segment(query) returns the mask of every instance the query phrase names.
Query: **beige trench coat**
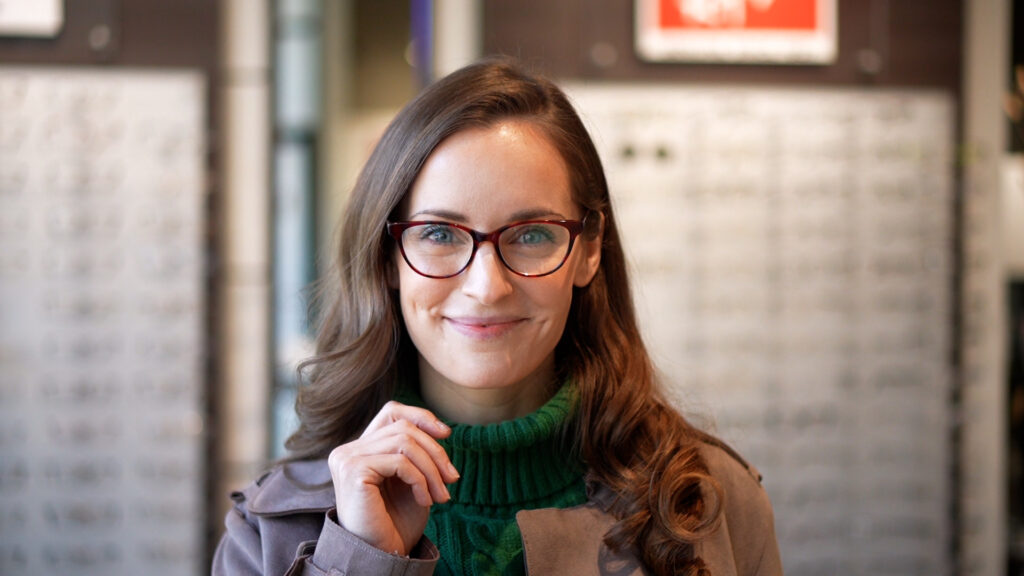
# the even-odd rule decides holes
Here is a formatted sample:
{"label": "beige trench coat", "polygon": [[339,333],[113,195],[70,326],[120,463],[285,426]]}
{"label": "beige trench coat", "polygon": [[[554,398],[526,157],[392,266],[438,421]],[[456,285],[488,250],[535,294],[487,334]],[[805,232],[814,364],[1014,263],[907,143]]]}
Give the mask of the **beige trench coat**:
{"label": "beige trench coat", "polygon": [[[325,460],[294,463],[276,468],[242,491],[231,495],[236,504],[226,517],[226,531],[215,553],[213,575],[326,575],[330,576],[431,575],[439,558],[436,546],[424,537],[408,558],[389,554],[372,547],[339,526],[334,515],[335,498]],[[707,445],[701,450],[711,473],[724,490],[724,518],[718,529],[698,547],[698,552],[714,576],[779,576],[782,571],[771,506],[757,472],[723,447]],[[603,544],[602,537],[615,521],[605,510],[611,494],[600,486],[592,486],[587,504],[567,509],[523,510],[516,516],[522,535],[527,572],[532,576],[601,575],[622,576],[648,574],[633,556],[614,553]]]}

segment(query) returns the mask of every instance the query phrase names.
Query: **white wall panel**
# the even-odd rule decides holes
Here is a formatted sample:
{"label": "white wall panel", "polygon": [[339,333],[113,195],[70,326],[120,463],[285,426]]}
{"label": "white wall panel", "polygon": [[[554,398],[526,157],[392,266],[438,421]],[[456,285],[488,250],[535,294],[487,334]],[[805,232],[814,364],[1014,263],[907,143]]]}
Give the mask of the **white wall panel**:
{"label": "white wall panel", "polygon": [[204,274],[205,85],[199,73],[0,67],[0,292],[0,509],[0,574],[198,574],[203,553],[204,395]]}
{"label": "white wall panel", "polygon": [[776,510],[776,523],[787,575],[951,575],[952,386],[951,339],[953,301],[953,102],[938,93],[604,85],[594,84],[569,90],[596,135],[633,272],[638,306],[648,343],[672,390],[684,410],[713,418],[719,434],[760,468]]}

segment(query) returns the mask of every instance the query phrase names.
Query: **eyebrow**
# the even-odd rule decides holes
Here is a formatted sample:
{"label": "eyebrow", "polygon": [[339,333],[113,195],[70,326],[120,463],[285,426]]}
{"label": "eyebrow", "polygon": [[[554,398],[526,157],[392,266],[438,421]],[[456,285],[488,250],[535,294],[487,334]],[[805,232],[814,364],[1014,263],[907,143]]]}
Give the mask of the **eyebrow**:
{"label": "eyebrow", "polygon": [[[509,217],[510,222],[526,220],[541,219],[570,219],[565,216],[553,210],[542,208],[531,208],[512,213]],[[424,216],[440,218],[457,222],[465,222],[469,219],[464,214],[453,211],[441,209],[427,209],[416,212],[409,217],[409,220],[415,220]]]}

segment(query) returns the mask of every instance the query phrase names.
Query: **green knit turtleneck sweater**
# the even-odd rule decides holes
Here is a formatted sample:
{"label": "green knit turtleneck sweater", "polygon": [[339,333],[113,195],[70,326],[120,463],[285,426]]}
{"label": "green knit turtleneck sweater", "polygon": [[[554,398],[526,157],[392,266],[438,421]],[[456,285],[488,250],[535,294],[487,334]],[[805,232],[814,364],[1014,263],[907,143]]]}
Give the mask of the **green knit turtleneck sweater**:
{"label": "green knit turtleneck sweater", "polygon": [[515,515],[519,510],[555,507],[571,507],[585,502],[584,465],[571,456],[560,433],[575,408],[575,394],[571,385],[564,385],[549,401],[535,412],[521,418],[496,424],[476,426],[449,423],[453,434],[440,442],[461,475],[460,479],[449,487],[452,498],[449,502],[432,506],[425,534],[440,549],[441,559],[435,571],[438,575],[505,575],[524,574],[523,546]]}

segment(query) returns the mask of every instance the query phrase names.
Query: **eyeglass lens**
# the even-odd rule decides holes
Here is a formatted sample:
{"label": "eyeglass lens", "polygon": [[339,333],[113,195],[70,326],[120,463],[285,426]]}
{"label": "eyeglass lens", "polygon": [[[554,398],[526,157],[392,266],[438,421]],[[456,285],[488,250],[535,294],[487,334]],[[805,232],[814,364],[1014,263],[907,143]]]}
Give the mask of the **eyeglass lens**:
{"label": "eyeglass lens", "polygon": [[[561,224],[545,222],[531,222],[511,226],[501,232],[496,248],[503,262],[514,272],[526,275],[540,275],[553,272],[563,263],[570,249],[572,237],[570,230]],[[457,274],[469,264],[474,252],[474,239],[467,230],[442,223],[426,223],[409,227],[403,232],[402,241],[405,256],[411,266],[420,273],[432,276],[447,276]]]}

